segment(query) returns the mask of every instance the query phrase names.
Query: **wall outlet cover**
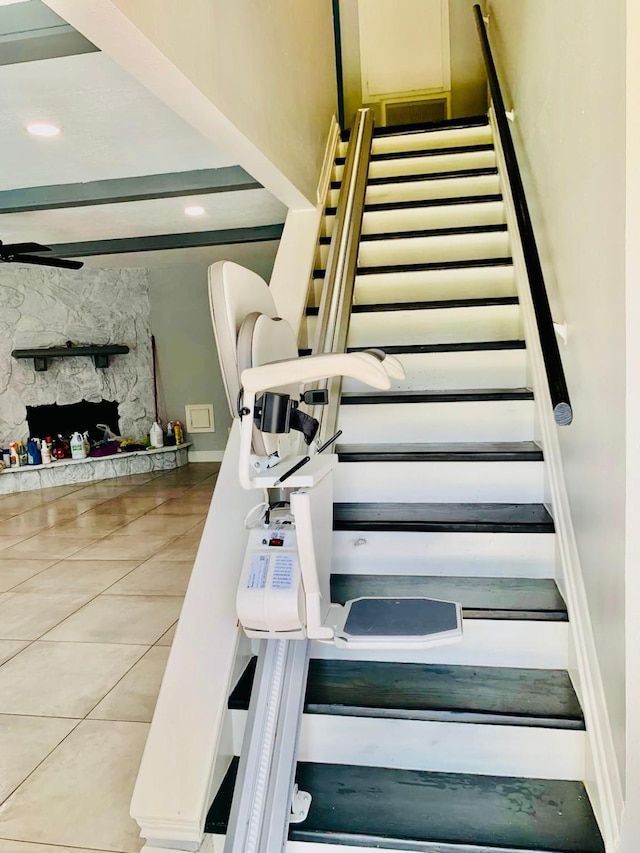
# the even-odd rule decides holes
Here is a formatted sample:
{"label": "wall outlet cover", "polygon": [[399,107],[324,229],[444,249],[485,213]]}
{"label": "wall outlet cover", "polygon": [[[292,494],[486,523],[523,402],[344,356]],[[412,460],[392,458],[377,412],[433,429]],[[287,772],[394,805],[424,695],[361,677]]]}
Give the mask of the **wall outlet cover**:
{"label": "wall outlet cover", "polygon": [[193,404],[185,406],[185,424],[187,433],[200,433],[215,432],[213,404]]}

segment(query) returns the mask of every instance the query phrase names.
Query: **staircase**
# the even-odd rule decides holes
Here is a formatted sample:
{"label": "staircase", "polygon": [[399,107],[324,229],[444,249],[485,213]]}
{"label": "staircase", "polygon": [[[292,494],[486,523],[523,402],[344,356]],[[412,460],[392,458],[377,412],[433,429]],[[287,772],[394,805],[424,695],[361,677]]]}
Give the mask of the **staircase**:
{"label": "staircase", "polygon": [[[381,128],[374,135],[348,344],[350,349],[379,347],[400,357],[408,378],[382,394],[345,380],[339,418],[342,434],[335,488],[332,600],[339,602],[365,595],[422,595],[462,602],[466,631],[462,644],[421,651],[354,651],[313,643],[296,780],[313,798],[309,818],[289,829],[296,851],[317,851],[322,843],[350,851],[382,848],[429,853],[523,853],[600,853],[605,849],[582,780],[585,773],[585,724],[568,672],[568,612],[554,580],[554,522],[543,504],[544,459],[534,440],[534,400],[526,379],[526,354],[491,132],[485,117],[409,129]],[[209,812],[206,829],[217,837],[225,833],[237,763],[235,759]],[[252,661],[230,696],[236,746],[240,746],[254,671]],[[336,208],[329,207],[319,253],[324,263]],[[344,159],[337,157],[331,201],[336,202]],[[317,308],[307,309],[310,335]],[[321,290],[323,270],[317,269],[315,293]]]}

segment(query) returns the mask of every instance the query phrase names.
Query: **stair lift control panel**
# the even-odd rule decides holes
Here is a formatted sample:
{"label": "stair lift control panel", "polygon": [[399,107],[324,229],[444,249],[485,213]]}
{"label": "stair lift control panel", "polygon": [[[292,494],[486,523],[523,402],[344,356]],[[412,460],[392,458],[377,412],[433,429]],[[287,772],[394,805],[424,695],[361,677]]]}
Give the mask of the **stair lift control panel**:
{"label": "stair lift control panel", "polygon": [[[244,488],[263,492],[263,499],[244,521],[250,531],[236,599],[239,620],[248,637],[267,639],[315,639],[351,648],[418,649],[462,640],[461,604],[419,597],[361,597],[341,605],[331,604],[330,587],[333,510],[333,472],[339,458],[329,451],[340,433],[330,437],[320,448],[313,444],[319,425],[300,405],[321,405],[327,402],[325,391],[309,390],[306,386],[337,376],[348,376],[381,390],[390,388],[392,378],[404,378],[404,369],[397,359],[377,350],[298,357],[296,338],[289,324],[278,318],[268,285],[256,275],[226,260],[213,266],[210,272],[210,298],[216,339],[228,398],[234,415],[240,419],[239,479]],[[296,452],[303,441],[306,452]]]}

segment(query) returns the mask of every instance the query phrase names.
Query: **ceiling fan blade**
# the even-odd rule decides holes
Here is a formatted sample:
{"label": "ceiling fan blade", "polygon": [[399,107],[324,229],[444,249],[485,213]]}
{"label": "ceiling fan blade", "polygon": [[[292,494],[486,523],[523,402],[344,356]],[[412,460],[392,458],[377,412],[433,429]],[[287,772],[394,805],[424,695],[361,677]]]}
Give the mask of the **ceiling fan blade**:
{"label": "ceiling fan blade", "polygon": [[51,251],[50,247],[44,246],[37,243],[26,243],[4,244],[0,243],[0,254],[8,254],[12,255],[24,253],[39,252],[49,252]]}
{"label": "ceiling fan blade", "polygon": [[80,269],[85,265],[81,262],[72,260],[49,257],[45,258],[33,255],[24,254],[11,259],[15,262],[20,263],[48,266],[75,270]]}

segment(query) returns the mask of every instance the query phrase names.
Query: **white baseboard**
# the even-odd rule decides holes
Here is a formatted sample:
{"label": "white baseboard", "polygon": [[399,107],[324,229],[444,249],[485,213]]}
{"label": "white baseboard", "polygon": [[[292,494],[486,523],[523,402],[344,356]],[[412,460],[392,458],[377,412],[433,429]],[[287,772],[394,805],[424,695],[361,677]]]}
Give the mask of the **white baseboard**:
{"label": "white baseboard", "polygon": [[571,513],[558,434],[559,427],[555,424],[547,379],[527,277],[523,251],[517,227],[515,208],[510,189],[505,179],[506,166],[492,109],[490,115],[505,207],[511,240],[513,259],[531,372],[540,442],[543,446],[548,494],[556,531],[556,579],[568,606],[572,664],[570,671],[585,714],[588,756],[585,782],[605,843],[607,853],[615,853],[619,848],[624,800],[611,726],[593,632],[588,602]]}
{"label": "white baseboard", "polygon": [[207,451],[189,450],[188,455],[188,459],[189,463],[214,462],[221,462],[224,455],[224,450],[213,450]]}

